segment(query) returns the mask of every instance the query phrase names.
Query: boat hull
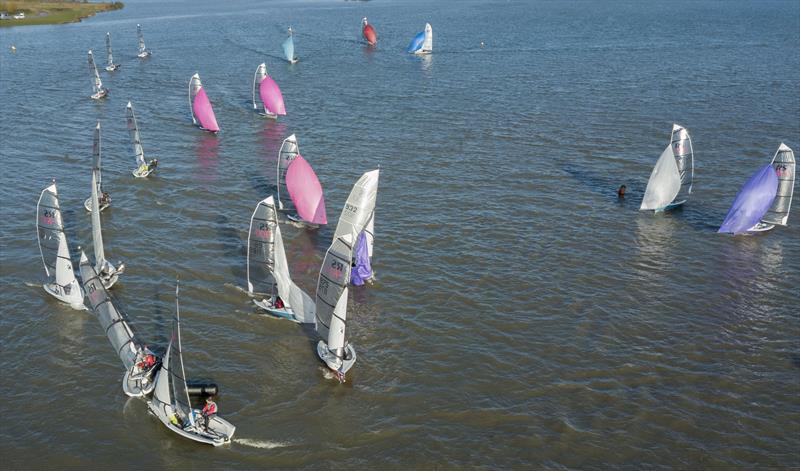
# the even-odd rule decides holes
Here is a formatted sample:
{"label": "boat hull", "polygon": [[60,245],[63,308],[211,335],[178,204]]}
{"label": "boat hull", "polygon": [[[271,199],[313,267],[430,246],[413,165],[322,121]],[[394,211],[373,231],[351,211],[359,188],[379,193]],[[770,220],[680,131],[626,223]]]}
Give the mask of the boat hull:
{"label": "boat hull", "polygon": [[[91,197],[85,200],[84,205],[85,209],[90,212],[92,211],[92,206]],[[109,207],[110,206],[109,202],[104,204],[100,204],[99,209],[101,212],[105,209]]]}
{"label": "boat hull", "polygon": [[266,311],[271,315],[278,318],[289,320],[296,323],[301,323],[295,316],[293,312],[289,310],[284,309],[280,309],[273,307],[266,299],[260,300],[262,301],[253,300],[254,304],[260,308]]}
{"label": "boat hull", "polygon": [[109,65],[105,67],[105,70],[109,72],[112,72],[117,70],[121,67],[120,66],[119,64],[112,64],[114,65]]}
{"label": "boat hull", "polygon": [[330,369],[336,373],[342,375],[341,379],[343,382],[343,375],[347,373],[353,366],[356,360],[356,352],[351,344],[346,345],[345,350],[345,358],[341,359],[334,354],[329,350],[325,341],[320,340],[317,345],[317,352],[319,357],[326,365]]}
{"label": "boat hull", "polygon": [[[149,411],[153,414],[171,431],[183,437],[197,442],[214,446],[219,446],[230,442],[235,432],[235,426],[218,416],[213,417],[210,421],[209,426],[209,432],[204,431],[198,420],[194,426],[183,428],[172,423],[169,418],[173,413],[171,405],[152,400],[148,402]],[[193,409],[192,411],[194,415],[199,416],[200,411]]]}
{"label": "boat hull", "polygon": [[151,52],[147,51],[145,52],[144,52],[137,54],[137,57],[142,59],[147,58],[151,56]]}
{"label": "boat hull", "polygon": [[96,93],[92,95],[91,94],[91,98],[97,100],[105,98],[108,94],[108,90],[103,90],[101,91]]}
{"label": "boat hull", "polygon": [[76,281],[71,288],[69,294],[65,294],[60,286],[54,283],[47,283],[42,285],[46,292],[60,301],[70,305],[73,309],[80,310],[85,310],[86,308],[83,301],[84,297],[82,289],[78,286]]}
{"label": "boat hull", "polygon": [[130,371],[126,371],[123,377],[122,383],[123,391],[128,397],[141,397],[151,394],[155,387],[155,383],[152,378],[152,371],[146,373],[140,373],[132,377]]}

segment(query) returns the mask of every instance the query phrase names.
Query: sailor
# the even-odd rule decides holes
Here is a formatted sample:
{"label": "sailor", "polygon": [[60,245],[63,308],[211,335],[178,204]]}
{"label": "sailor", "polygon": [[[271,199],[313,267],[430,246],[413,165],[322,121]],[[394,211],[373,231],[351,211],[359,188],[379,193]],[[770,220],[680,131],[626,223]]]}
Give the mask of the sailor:
{"label": "sailor", "polygon": [[211,419],[217,415],[217,405],[210,396],[206,398],[206,402],[201,412],[204,419],[204,427],[207,432],[208,430],[208,426]]}
{"label": "sailor", "polygon": [[156,358],[154,354],[150,351],[146,344],[144,346],[143,351],[145,354],[143,360],[136,365],[139,368],[144,371],[146,371],[150,369],[154,366],[156,362]]}
{"label": "sailor", "polygon": [[276,296],[274,304],[274,307],[278,309],[283,309],[285,306],[284,302],[282,300],[279,296]]}
{"label": "sailor", "polygon": [[99,199],[99,204],[102,205],[110,205],[111,201],[110,195],[108,192],[104,191],[103,190],[102,194]]}
{"label": "sailor", "polygon": [[617,193],[618,194],[618,198],[624,198],[626,190],[626,184],[625,186],[624,184],[620,186]]}
{"label": "sailor", "polygon": [[148,165],[148,170],[152,172],[154,170],[155,170],[158,164],[158,160],[156,159],[152,159]]}

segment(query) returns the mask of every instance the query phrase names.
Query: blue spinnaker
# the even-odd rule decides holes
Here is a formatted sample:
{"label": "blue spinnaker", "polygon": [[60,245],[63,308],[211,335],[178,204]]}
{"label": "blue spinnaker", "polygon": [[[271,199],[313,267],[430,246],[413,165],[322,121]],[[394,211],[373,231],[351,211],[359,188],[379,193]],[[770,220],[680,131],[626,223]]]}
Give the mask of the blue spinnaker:
{"label": "blue spinnaker", "polygon": [[770,207],[776,195],[778,184],[778,178],[772,165],[768,164],[763,167],[748,180],[738,194],[718,232],[735,234],[746,232],[758,223]]}
{"label": "blue spinnaker", "polygon": [[355,252],[355,266],[351,273],[351,281],[353,285],[360,286],[372,276],[372,271],[369,256],[369,251],[367,241],[366,234],[363,230],[359,235],[357,240]]}
{"label": "blue spinnaker", "polygon": [[421,31],[416,35],[407,48],[407,53],[413,53],[421,48],[425,38],[425,32]]}

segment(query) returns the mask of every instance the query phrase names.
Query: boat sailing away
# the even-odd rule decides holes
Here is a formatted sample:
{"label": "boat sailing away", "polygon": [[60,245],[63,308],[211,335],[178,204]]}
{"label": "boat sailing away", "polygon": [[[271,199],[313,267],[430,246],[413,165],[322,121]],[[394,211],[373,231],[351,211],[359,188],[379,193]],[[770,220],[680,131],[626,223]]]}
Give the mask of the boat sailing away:
{"label": "boat sailing away", "polygon": [[[93,146],[93,159],[92,174],[94,187],[92,190],[92,195],[96,192],[98,196],[99,207],[99,211],[102,211],[111,205],[111,198],[108,192],[103,191],[102,182],[101,147],[100,146],[100,125],[98,121],[95,131]],[[93,207],[92,204],[93,196],[91,196],[85,200],[84,205],[85,209],[91,212]]]}
{"label": "boat sailing away", "polygon": [[200,416],[200,411],[192,408],[188,392],[183,362],[180,329],[179,289],[176,285],[176,312],[173,320],[171,340],[162,361],[162,365],[156,377],[154,392],[152,398],[148,403],[149,410],[170,430],[186,438],[203,443],[218,446],[230,442],[235,432],[235,427],[227,421],[216,415],[211,416],[208,423],[208,427],[204,427],[204,418]]}
{"label": "boat sailing away", "polygon": [[144,40],[140,24],[137,24],[138,49],[137,57],[142,58],[146,58],[150,56],[151,52],[146,49]]}
{"label": "boat sailing away", "polygon": [[[96,174],[93,170],[92,175],[91,210],[92,232],[93,246],[95,258],[95,270],[98,277],[102,280],[104,287],[110,289],[118,280],[120,274],[124,273],[125,265],[121,261],[116,267],[105,258],[104,247],[100,217],[99,204],[98,187],[96,179]],[[94,152],[99,154],[100,144],[100,124],[99,121],[95,129],[94,140]]]}
{"label": "boat sailing away", "polygon": [[354,259],[352,265],[351,280],[352,284],[359,286],[375,278],[371,266],[371,260],[373,252],[374,232],[374,211],[376,202],[379,178],[379,170],[374,170],[364,174],[355,184],[348,197],[339,219],[333,238],[335,239],[347,235],[349,240],[357,241],[354,248]]}
{"label": "boat sailing away", "polygon": [[430,24],[426,22],[425,29],[416,35],[407,48],[407,52],[419,55],[422,54],[428,54],[432,53],[432,28]]}
{"label": "boat sailing away", "polygon": [[114,64],[113,59],[110,34],[108,31],[106,37],[107,61],[107,66],[104,68],[109,72],[117,70],[120,66],[119,64]]}
{"label": "boat sailing away", "polygon": [[90,74],[92,77],[93,93],[91,96],[92,99],[100,99],[106,97],[108,94],[108,90],[104,88],[101,80],[95,63],[93,57],[92,51],[90,49],[88,52],[88,59]]}
{"label": "boat sailing away", "polygon": [[377,36],[373,26],[369,24],[365,16],[362,20],[362,35],[369,45],[375,46],[377,42]]}
{"label": "boat sailing away", "polygon": [[653,210],[657,212],[669,210],[680,206],[685,203],[692,190],[693,172],[693,149],[688,130],[674,123],[670,142],[659,158],[650,176],[640,210]]}
{"label": "boat sailing away", "polygon": [[263,63],[258,66],[254,75],[253,88],[253,109],[258,111],[259,107],[256,101],[256,90],[258,87],[259,96],[264,109],[259,110],[259,114],[276,120],[279,115],[284,116],[286,113],[284,102],[281,92],[276,82],[268,75],[265,63]]}
{"label": "boat sailing away", "polygon": [[282,44],[282,48],[284,55],[286,59],[290,64],[294,64],[299,61],[298,57],[295,55],[293,37],[293,31],[290,26],[288,29],[288,36],[286,40]]}
{"label": "boat sailing away", "polygon": [[[356,353],[354,347],[346,339],[347,304],[353,254],[356,238],[355,234],[359,234],[365,229],[365,225],[342,231],[338,237],[334,237],[333,241],[326,253],[320,270],[316,293],[316,329],[321,338],[317,345],[317,352],[319,357],[336,375],[340,382],[344,382],[346,373],[356,361]],[[371,214],[374,210],[374,195],[377,190],[378,170],[364,174],[355,185],[340,217],[339,226],[344,222],[345,227],[353,222],[364,219],[363,214]],[[365,203],[363,213],[353,212],[347,207],[351,199]],[[337,225],[337,234],[341,232]]]}
{"label": "boat sailing away", "polygon": [[128,318],[118,307],[114,300],[107,291],[103,281],[92,266],[85,253],[81,251],[80,269],[83,286],[90,307],[97,317],[112,346],[122,362],[125,368],[122,384],[124,393],[132,397],[140,397],[151,393],[155,386],[153,378],[158,366],[158,360],[148,363],[145,358],[153,353],[136,341],[134,332]]}
{"label": "boat sailing away", "polygon": [[189,97],[193,123],[202,129],[214,133],[218,132],[220,129],[217,123],[215,115],[209,99],[203,87],[198,74],[196,73],[190,78],[189,89]]}
{"label": "boat sailing away", "polygon": [[41,192],[37,205],[37,232],[40,251],[48,282],[43,285],[44,290],[59,300],[68,304],[75,309],[81,310],[85,309],[83,301],[84,295],[73,270],[70,253],[64,230],[57,189],[55,181]]}
{"label": "boat sailing away", "polygon": [[295,225],[313,228],[327,224],[327,220],[324,197],[321,185],[315,173],[308,162],[300,154],[296,136],[293,134],[284,140],[279,151],[277,170],[277,190],[278,210],[286,215],[287,219]]}
{"label": "boat sailing away", "polygon": [[132,150],[136,161],[137,167],[132,173],[136,178],[143,178],[148,176],[157,169],[158,159],[151,159],[148,164],[145,159],[138,126],[133,108],[131,102],[129,101],[126,108],[127,126],[131,140]]}
{"label": "boat sailing away", "polygon": [[248,293],[253,297],[260,297],[262,300],[254,299],[254,303],[272,315],[299,323],[313,323],[315,314],[314,301],[291,280],[273,197],[273,195],[259,202],[251,218],[248,240],[248,254],[247,265]]}
{"label": "boat sailing away", "polygon": [[795,176],[795,161],[792,149],[781,143],[771,162],[760,169],[747,181],[736,197],[718,233],[747,234],[769,231],[777,225],[786,226],[791,206]]}

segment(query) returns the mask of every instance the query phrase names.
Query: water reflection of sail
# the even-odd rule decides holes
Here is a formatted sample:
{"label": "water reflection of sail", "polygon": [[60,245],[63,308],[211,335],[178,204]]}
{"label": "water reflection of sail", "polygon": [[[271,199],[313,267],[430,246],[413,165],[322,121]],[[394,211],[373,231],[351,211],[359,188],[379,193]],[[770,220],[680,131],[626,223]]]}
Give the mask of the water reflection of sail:
{"label": "water reflection of sail", "polygon": [[196,149],[196,154],[199,165],[199,180],[206,182],[212,182],[217,180],[217,170],[219,146],[219,140],[214,134],[203,134],[198,141]]}
{"label": "water reflection of sail", "polygon": [[[286,123],[277,121],[267,120],[260,133],[260,138],[262,149],[263,162],[267,169],[274,170],[277,168],[277,159],[287,128]],[[270,182],[275,182],[277,177],[274,173],[266,176]]]}
{"label": "water reflection of sail", "polygon": [[[791,269],[783,265],[783,244],[779,239],[756,237],[724,239],[724,246],[719,257],[718,273],[711,273],[712,277],[721,281],[722,285],[719,290],[722,305],[715,308],[731,318],[735,324],[732,328],[740,329],[742,320],[762,320],[786,311],[785,299],[777,294],[792,291],[794,287],[785,272]],[[758,325],[759,332],[763,329],[763,325]]]}
{"label": "water reflection of sail", "polygon": [[648,282],[660,282],[669,269],[677,264],[671,257],[672,250],[678,243],[679,226],[674,219],[664,218],[647,218],[637,217],[636,222],[636,242],[637,254],[632,264],[633,269],[639,278]]}

